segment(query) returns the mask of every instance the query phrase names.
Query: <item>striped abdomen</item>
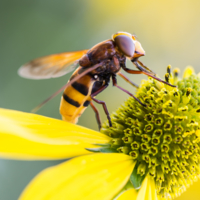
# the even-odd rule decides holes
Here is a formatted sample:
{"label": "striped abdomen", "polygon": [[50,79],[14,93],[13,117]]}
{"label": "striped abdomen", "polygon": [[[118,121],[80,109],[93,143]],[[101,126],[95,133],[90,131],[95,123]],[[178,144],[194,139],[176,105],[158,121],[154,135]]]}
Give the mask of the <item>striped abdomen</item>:
{"label": "striped abdomen", "polygon": [[[90,95],[92,90],[93,85],[95,81],[90,75],[85,75],[79,79],[71,85],[67,87],[64,91],[63,95],[61,98],[60,108],[60,112],[64,121],[67,121],[73,123],[77,123],[79,116],[83,113],[86,108],[90,103],[91,99]],[[78,75],[78,71],[82,68],[80,67],[73,73],[72,77],[74,77]]]}

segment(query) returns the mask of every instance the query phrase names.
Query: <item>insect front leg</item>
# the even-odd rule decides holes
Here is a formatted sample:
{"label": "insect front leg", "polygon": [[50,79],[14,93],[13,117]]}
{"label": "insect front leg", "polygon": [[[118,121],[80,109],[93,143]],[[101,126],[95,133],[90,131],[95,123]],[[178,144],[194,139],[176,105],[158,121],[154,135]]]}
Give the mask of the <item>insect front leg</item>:
{"label": "insect front leg", "polygon": [[142,62],[138,60],[135,62],[139,63],[140,67],[141,66],[146,70],[148,70],[146,71],[150,73],[154,76],[156,76],[156,73],[154,72],[142,63]]}
{"label": "insect front leg", "polygon": [[116,76],[114,73],[112,76],[113,86],[117,87],[118,88],[126,93],[131,96],[143,106],[146,107],[146,105],[144,104],[136,97],[128,91],[117,85],[117,81]]}
{"label": "insect front leg", "polygon": [[[98,100],[94,97],[108,87],[108,83],[106,83],[106,84],[100,87],[97,91],[92,94],[91,95],[92,100],[96,102],[97,103],[102,105],[105,113],[109,122],[110,127],[112,127],[112,125],[110,115],[107,108],[106,103],[104,101]],[[98,122],[98,119],[97,120]]]}
{"label": "insect front leg", "polygon": [[156,80],[163,83],[168,85],[172,87],[177,87],[173,85],[172,85],[169,83],[165,81],[164,81],[157,77],[153,75],[138,64],[138,62],[134,61],[136,62],[133,62],[138,69],[141,70],[141,71],[129,69],[128,67],[127,69],[125,65],[122,66],[122,67],[124,70],[125,71],[128,73],[133,74],[144,74],[150,77],[151,77]]}

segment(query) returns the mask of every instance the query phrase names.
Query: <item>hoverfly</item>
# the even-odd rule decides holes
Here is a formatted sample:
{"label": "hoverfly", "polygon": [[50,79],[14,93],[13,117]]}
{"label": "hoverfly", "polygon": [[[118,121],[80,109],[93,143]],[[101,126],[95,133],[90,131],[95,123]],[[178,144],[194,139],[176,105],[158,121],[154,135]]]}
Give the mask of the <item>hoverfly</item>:
{"label": "hoverfly", "polygon": [[[59,77],[68,73],[75,69],[77,64],[79,67],[74,72],[67,84],[46,100],[36,107],[35,111],[39,109],[44,104],[63,90],[64,90],[61,100],[60,107],[60,111],[63,120],[73,123],[77,123],[78,119],[89,104],[95,112],[99,128],[101,127],[101,122],[98,111],[92,101],[102,105],[107,117],[110,126],[112,126],[110,116],[104,101],[97,100],[95,97],[101,92],[108,87],[111,78],[112,79],[113,85],[125,92],[137,100],[141,105],[146,106],[132,94],[118,85],[117,82],[116,75],[118,75],[134,86],[137,86],[124,75],[120,71],[121,67],[125,71],[131,74],[145,74],[159,81],[169,85],[175,87],[155,76],[155,73],[153,72],[137,59],[146,54],[139,41],[136,40],[135,36],[125,32],[118,32],[111,37],[113,38],[97,44],[88,50],[61,53],[47,56],[36,59],[22,66],[18,71],[20,76],[31,79],[45,79]],[[129,58],[132,62],[139,70],[134,70],[126,68],[126,58]]]}

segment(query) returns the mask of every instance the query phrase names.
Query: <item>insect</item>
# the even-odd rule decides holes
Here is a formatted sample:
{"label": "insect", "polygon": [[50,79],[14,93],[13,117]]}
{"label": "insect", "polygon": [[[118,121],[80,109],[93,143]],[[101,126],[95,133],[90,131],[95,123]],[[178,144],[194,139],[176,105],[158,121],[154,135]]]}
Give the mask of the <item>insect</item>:
{"label": "insect", "polygon": [[[118,32],[111,37],[113,38],[97,44],[88,50],[76,51],[50,55],[33,60],[20,68],[18,72],[20,76],[31,79],[45,79],[63,76],[78,67],[74,72],[67,84],[39,105],[34,111],[38,110],[43,105],[48,101],[59,93],[64,90],[64,92],[61,98],[60,111],[63,120],[73,123],[77,123],[78,119],[87,107],[90,104],[95,113],[99,128],[101,128],[101,122],[98,110],[93,103],[93,101],[102,105],[107,117],[110,127],[112,125],[109,113],[105,102],[96,99],[96,96],[101,92],[108,87],[111,78],[112,79],[113,85],[136,99],[141,105],[145,106],[141,101],[128,91],[119,86],[117,83],[116,75],[120,76],[135,87],[138,87],[123,74],[120,71],[121,67],[125,71],[131,74],[144,74],[173,87],[176,87],[156,77],[155,73],[145,66],[145,65],[137,59],[146,54],[139,41],[136,40],[135,36],[125,32]],[[138,70],[133,70],[126,67],[126,59],[129,58]]]}

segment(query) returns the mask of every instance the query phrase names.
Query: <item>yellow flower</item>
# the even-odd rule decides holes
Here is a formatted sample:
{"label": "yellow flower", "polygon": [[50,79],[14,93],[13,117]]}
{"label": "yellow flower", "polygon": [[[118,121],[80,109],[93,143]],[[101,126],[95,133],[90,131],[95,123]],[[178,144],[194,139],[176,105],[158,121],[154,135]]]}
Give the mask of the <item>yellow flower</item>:
{"label": "yellow flower", "polygon": [[126,184],[134,167],[135,163],[130,157],[124,154],[112,153],[93,153],[85,148],[95,148],[99,146],[93,144],[109,144],[110,138],[104,134],[62,121],[41,116],[34,114],[30,114],[12,110],[0,109],[0,156],[3,158],[18,159],[30,159],[35,160],[48,159],[61,159],[75,157],[77,157],[53,167],[51,167],[41,172],[27,187],[21,195],[20,199],[26,199],[30,200],[35,199],[39,200],[44,199],[112,199]]}
{"label": "yellow flower", "polygon": [[167,81],[178,86],[176,89],[151,79],[144,81],[141,86],[137,91],[137,97],[148,106],[144,108],[132,98],[128,99],[122,107],[112,115],[113,128],[106,123],[104,124],[101,133],[95,131],[62,121],[37,115],[4,109],[0,109],[0,156],[3,158],[33,160],[52,159],[60,159],[73,158],[56,166],[45,169],[35,177],[25,189],[19,199],[21,200],[70,199],[104,200],[109,199],[125,200],[129,199],[136,200],[147,200],[168,199],[176,197],[188,187],[192,182],[198,178],[200,169],[199,147],[200,123],[199,113],[200,107],[200,78],[196,75],[192,75],[193,71],[192,68],[188,68],[184,74],[185,79],[178,81],[176,69],[173,77],[168,66],[168,72],[165,77]]}

